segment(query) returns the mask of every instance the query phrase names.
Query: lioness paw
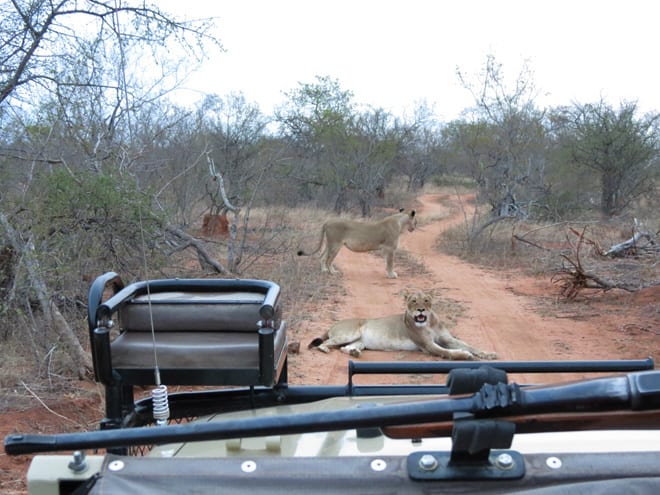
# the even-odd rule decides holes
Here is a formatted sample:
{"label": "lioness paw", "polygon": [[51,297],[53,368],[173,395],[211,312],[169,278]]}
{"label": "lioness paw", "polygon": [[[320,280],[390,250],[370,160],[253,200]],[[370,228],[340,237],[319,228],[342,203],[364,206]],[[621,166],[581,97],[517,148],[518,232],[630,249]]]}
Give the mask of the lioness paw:
{"label": "lioness paw", "polygon": [[358,358],[362,356],[360,355],[362,354],[361,350],[352,345],[343,346],[340,350],[345,353],[350,355],[350,356]]}
{"label": "lioness paw", "polygon": [[462,350],[456,350],[451,352],[450,357],[453,360],[475,360],[477,359],[475,355],[468,351]]}
{"label": "lioness paw", "polygon": [[478,356],[482,359],[489,360],[494,360],[498,358],[498,355],[495,353],[487,352],[483,352]]}

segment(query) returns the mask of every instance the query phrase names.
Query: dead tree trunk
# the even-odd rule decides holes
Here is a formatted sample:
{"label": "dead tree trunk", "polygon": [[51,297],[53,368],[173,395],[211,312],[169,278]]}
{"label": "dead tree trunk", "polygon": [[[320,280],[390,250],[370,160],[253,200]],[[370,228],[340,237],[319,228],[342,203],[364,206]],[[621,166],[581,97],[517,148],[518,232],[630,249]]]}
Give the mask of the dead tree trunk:
{"label": "dead tree trunk", "polygon": [[230,271],[234,274],[242,256],[242,251],[236,252],[236,241],[238,216],[240,212],[240,208],[234,205],[230,200],[226,192],[223,176],[216,168],[213,160],[207,153],[207,160],[209,168],[209,172],[212,178],[218,184],[218,191],[223,202],[223,212],[231,211],[233,214],[233,218],[228,228],[230,240],[228,246],[228,258],[227,263]]}
{"label": "dead tree trunk", "polygon": [[19,254],[25,266],[30,285],[35,294],[45,321],[56,333],[65,346],[65,350],[76,367],[78,378],[83,379],[93,368],[91,356],[85,351],[75,333],[61,313],[55,303],[50,300],[46,284],[40,274],[41,272],[38,262],[33,255],[34,247],[30,241],[24,243],[5,215],[0,214],[0,222],[14,251]]}
{"label": "dead tree trunk", "polygon": [[[639,249],[643,250],[650,249],[657,249],[657,245],[655,239],[656,236],[650,232],[639,230],[640,225],[635,218],[635,225],[633,229],[633,234],[631,238],[621,243],[611,246],[607,251],[602,254],[605,256],[614,256],[621,255],[630,249]],[[646,243],[640,243],[642,239],[646,239]]]}

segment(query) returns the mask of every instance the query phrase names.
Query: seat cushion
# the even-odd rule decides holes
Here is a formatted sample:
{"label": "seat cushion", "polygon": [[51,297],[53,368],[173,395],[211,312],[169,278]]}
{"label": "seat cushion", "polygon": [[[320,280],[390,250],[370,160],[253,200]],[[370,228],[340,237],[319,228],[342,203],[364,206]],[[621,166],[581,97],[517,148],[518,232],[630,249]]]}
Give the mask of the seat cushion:
{"label": "seat cushion", "polygon": [[[155,348],[159,369],[239,369],[250,368],[259,369],[259,336],[257,332],[156,332],[155,337]],[[154,346],[151,332],[124,332],[111,343],[112,365],[114,369],[154,369]],[[286,333],[283,328],[274,333],[274,353],[276,358],[286,351]]]}

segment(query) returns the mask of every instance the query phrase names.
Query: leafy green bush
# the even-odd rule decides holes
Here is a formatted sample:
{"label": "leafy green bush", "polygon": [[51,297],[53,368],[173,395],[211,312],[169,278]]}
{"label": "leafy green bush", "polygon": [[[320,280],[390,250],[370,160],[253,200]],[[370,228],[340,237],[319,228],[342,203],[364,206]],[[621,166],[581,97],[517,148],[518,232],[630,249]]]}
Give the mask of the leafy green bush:
{"label": "leafy green bush", "polygon": [[41,267],[49,272],[48,280],[54,289],[63,290],[108,270],[120,271],[125,274],[137,274],[146,262],[150,269],[157,269],[163,262],[160,239],[163,220],[152,208],[149,195],[142,192],[132,178],[96,174],[89,172],[72,173],[63,168],[41,179],[42,196],[38,199],[38,208],[32,216],[32,229]]}

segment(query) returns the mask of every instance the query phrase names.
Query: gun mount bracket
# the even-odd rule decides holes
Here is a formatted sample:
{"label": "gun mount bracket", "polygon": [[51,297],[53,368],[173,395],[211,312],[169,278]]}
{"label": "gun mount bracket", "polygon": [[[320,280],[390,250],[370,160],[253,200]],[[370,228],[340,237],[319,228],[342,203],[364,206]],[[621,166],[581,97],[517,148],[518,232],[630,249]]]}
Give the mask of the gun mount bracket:
{"label": "gun mount bracket", "polygon": [[487,461],[473,463],[465,462],[457,463],[452,461],[450,452],[416,452],[409,455],[407,459],[407,469],[409,477],[413,480],[420,481],[447,480],[510,480],[522,478],[525,474],[525,464],[523,456],[518,452],[510,450],[500,450],[498,451],[490,451]]}

